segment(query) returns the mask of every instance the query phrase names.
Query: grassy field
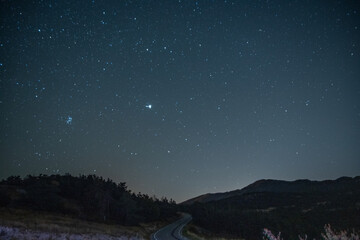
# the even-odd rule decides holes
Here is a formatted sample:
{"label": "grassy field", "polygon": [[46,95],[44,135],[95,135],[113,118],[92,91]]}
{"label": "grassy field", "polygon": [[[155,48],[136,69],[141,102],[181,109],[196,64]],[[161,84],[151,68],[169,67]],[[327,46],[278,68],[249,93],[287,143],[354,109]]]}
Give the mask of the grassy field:
{"label": "grassy field", "polygon": [[0,226],[19,229],[22,231],[44,232],[54,234],[59,234],[78,235],[82,234],[91,235],[105,235],[111,237],[123,237],[124,239],[132,237],[135,239],[149,239],[150,234],[166,223],[159,222],[148,224],[142,224],[139,226],[132,227],[122,226],[112,223],[107,224],[95,222],[86,221],[62,215],[42,212],[38,212],[27,210],[0,208]]}
{"label": "grassy field", "polygon": [[243,239],[235,238],[229,238],[217,237],[212,234],[204,229],[203,229],[192,224],[188,224],[184,229],[183,231],[183,235],[188,238],[192,240],[241,240]]}

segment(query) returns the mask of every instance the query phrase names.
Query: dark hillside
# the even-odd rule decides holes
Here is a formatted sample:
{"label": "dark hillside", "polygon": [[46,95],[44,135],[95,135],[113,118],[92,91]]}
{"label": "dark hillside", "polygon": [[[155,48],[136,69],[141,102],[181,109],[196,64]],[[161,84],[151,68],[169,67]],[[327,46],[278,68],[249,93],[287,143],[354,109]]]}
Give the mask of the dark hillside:
{"label": "dark hillside", "polygon": [[34,210],[51,212],[64,214],[83,219],[104,222],[115,222],[124,225],[136,225],[142,222],[156,221],[176,215],[176,203],[172,200],[152,198],[145,194],[135,194],[128,190],[125,183],[115,183],[111,180],[93,175],[75,177],[70,175],[53,175],[49,176],[43,175],[39,176],[28,176],[22,180],[20,177],[11,177],[0,182],[0,207],[29,209]]}
{"label": "dark hillside", "polygon": [[289,181],[275,180],[265,180],[265,179],[257,181],[247,186],[242,189],[221,193],[208,193],[188,200],[180,204],[189,205],[197,202],[204,203],[208,202],[215,201],[241,195],[248,193],[261,192],[266,192],[287,193],[291,192],[296,193],[326,192],[324,193],[337,192],[351,191],[355,187],[359,185],[360,180],[360,176],[353,178],[348,177],[344,177],[334,180],[317,181],[303,180]]}
{"label": "dark hillside", "polygon": [[271,180],[264,180],[258,181],[243,189],[239,190],[240,194],[218,200],[201,203],[197,202],[189,206],[183,205],[193,216],[193,223],[219,236],[226,236],[239,237],[247,239],[261,239],[262,229],[267,228],[275,232],[282,232],[283,239],[297,239],[297,236],[307,234],[310,240],[314,238],[319,239],[325,224],[331,224],[332,227],[339,230],[360,230],[360,177],[354,178],[342,178],[332,181],[315,182],[307,180],[301,180],[292,182],[288,182]]}

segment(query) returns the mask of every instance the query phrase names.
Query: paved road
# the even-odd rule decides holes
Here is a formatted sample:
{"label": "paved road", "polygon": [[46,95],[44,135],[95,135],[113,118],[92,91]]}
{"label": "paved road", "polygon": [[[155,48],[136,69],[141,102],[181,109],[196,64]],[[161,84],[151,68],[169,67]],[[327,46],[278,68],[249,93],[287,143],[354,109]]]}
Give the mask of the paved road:
{"label": "paved road", "polygon": [[151,240],[189,240],[185,237],[183,237],[181,233],[184,226],[192,219],[191,215],[187,214],[183,214],[183,218],[180,219],[173,223],[166,226],[162,228],[156,232],[151,236]]}

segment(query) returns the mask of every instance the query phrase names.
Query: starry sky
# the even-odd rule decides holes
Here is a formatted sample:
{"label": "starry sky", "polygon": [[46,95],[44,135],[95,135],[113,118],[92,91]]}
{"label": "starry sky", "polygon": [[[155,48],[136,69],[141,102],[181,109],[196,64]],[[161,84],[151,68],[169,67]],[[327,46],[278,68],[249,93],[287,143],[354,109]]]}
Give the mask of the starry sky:
{"label": "starry sky", "polygon": [[227,191],[241,188],[259,179],[268,178],[290,180],[306,178],[317,180],[360,175],[360,1],[309,0],[305,1],[210,1],[176,0],[162,1],[92,0],[72,1],[68,0],[16,1],[5,0],[0,2],[0,179],[11,175],[44,174],[95,174],[120,182],[126,182],[132,191],[171,198],[179,202],[203,193]]}

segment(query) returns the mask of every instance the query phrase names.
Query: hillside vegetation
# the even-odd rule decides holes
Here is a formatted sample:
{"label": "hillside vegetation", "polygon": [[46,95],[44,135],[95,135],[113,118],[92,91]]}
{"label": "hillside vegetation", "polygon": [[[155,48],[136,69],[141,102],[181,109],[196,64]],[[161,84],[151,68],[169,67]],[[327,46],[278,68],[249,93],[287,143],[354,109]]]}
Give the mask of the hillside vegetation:
{"label": "hillside vegetation", "polygon": [[[291,182],[268,180],[259,181],[241,190],[234,191],[234,196],[228,193],[220,194],[216,194],[216,200],[207,200],[208,194],[196,199],[201,201],[193,201],[187,202],[182,207],[192,214],[193,218],[193,224],[200,227],[215,236],[251,239],[262,239],[263,229],[267,228],[276,233],[281,232],[284,239],[298,239],[298,235],[308,234],[309,239],[320,239],[325,225],[330,224],[336,230],[360,231],[360,177],[355,178],[343,178],[333,181],[314,182],[306,180]],[[210,199],[214,199],[214,195],[210,195]]]}
{"label": "hillside vegetation", "polygon": [[127,187],[125,183],[115,183],[111,180],[93,175],[75,177],[68,174],[66,175],[52,175],[28,176],[23,179],[17,176],[9,178],[0,182],[0,207],[11,209],[27,209],[62,214],[80,219],[108,223],[113,223],[130,226],[138,225],[145,222],[151,222],[166,219],[176,215],[177,207],[175,201],[164,198],[160,200],[141,193],[136,194],[131,192]]}

